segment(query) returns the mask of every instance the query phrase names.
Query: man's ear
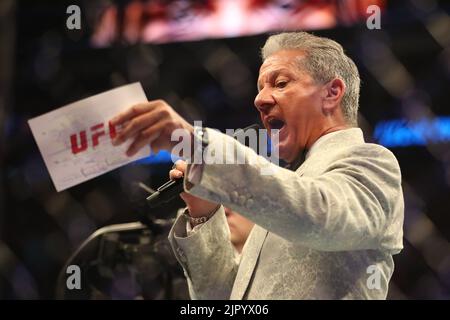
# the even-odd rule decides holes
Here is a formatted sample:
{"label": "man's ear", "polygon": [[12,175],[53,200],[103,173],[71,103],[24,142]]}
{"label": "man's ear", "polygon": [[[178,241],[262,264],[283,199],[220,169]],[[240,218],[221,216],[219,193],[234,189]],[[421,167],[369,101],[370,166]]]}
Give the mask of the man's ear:
{"label": "man's ear", "polygon": [[340,78],[336,78],[326,84],[324,88],[325,92],[324,91],[324,96],[322,109],[325,114],[332,114],[340,104],[343,96],[346,89],[345,83]]}

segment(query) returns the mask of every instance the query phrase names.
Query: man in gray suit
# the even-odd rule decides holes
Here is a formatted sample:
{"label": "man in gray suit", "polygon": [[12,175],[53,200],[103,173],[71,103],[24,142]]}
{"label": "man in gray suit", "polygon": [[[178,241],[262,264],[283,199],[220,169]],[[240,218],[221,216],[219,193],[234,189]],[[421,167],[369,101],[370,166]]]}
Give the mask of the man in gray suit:
{"label": "man in gray suit", "polygon": [[[182,196],[187,205],[186,214],[179,217],[170,232],[169,239],[188,280],[191,297],[195,299],[385,299],[394,267],[392,256],[402,250],[402,230],[404,209],[400,169],[394,154],[379,145],[365,143],[362,132],[356,125],[360,82],[357,68],[338,43],[303,32],[277,34],[269,38],[262,50],[263,63],[260,70],[255,105],[268,132],[279,129],[278,149],[280,158],[291,164],[290,169],[279,168],[228,136],[209,129],[198,132],[163,101],[152,101],[134,107],[112,120],[116,124],[123,124],[124,128],[113,143],[119,144],[130,138],[134,140],[128,151],[130,155],[149,142],[153,148],[170,150],[176,143],[169,138],[175,129],[182,128],[188,132],[191,139],[201,141],[204,152],[212,149],[233,150],[245,158],[245,164],[187,164],[180,160],[170,174],[171,178],[184,176],[185,192]],[[223,206],[231,208],[255,223],[238,260],[235,251],[229,240],[229,232]],[[273,175],[261,174],[264,168],[273,169]]]}

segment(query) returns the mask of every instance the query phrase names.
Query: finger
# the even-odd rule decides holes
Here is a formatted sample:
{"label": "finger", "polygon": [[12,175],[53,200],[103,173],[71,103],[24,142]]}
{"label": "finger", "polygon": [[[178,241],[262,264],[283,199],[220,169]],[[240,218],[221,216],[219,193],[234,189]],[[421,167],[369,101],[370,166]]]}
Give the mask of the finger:
{"label": "finger", "polygon": [[162,121],[144,131],[143,134],[148,137],[149,137],[149,141],[152,153],[156,155],[159,151],[159,150],[163,149],[168,146],[168,141],[164,140],[163,138],[159,139],[164,130],[170,123],[170,121],[166,120],[167,121]]}
{"label": "finger", "polygon": [[[158,138],[158,134],[152,137],[147,137],[143,135],[139,135],[133,142],[129,147],[127,151],[126,152],[127,156],[131,157],[132,156],[136,154],[140,149],[146,146],[152,142],[153,140]],[[153,150],[152,153],[154,153]]]}
{"label": "finger", "polygon": [[182,171],[183,172],[187,171],[186,170],[187,165],[186,161],[180,159],[178,160],[174,163],[174,167],[178,170]]}
{"label": "finger", "polygon": [[153,141],[157,142],[162,130],[166,127],[168,121],[164,121],[158,123],[146,130],[140,133],[129,147],[126,153],[128,157],[129,156],[132,156],[140,150],[140,149],[148,144],[152,144]]}
{"label": "finger", "polygon": [[152,100],[154,101],[149,101],[142,103],[140,103],[135,105],[111,119],[111,123],[114,125],[119,125],[135,117],[154,109],[158,106],[163,104],[165,102],[162,100]]}
{"label": "finger", "polygon": [[147,127],[150,127],[163,118],[163,113],[156,111],[158,110],[154,110],[150,112],[139,116],[129,121],[117,135],[113,141],[113,145],[118,145],[122,143],[128,139],[139,134],[139,132]]}
{"label": "finger", "polygon": [[151,144],[151,149],[153,154],[155,154],[159,153],[160,150],[168,149],[169,144],[167,140],[155,138]]}
{"label": "finger", "polygon": [[111,119],[110,121],[112,125],[120,125],[129,120],[133,118],[154,108],[154,105],[148,102],[144,102],[146,103],[141,103],[134,105],[126,110],[120,113]]}
{"label": "finger", "polygon": [[171,180],[178,179],[182,177],[183,177],[183,172],[180,171],[175,169],[173,169],[169,171],[169,177]]}
{"label": "finger", "polygon": [[150,145],[152,154],[158,154],[161,149],[163,149],[161,145],[160,147],[160,143],[157,142],[160,140],[155,139]]}

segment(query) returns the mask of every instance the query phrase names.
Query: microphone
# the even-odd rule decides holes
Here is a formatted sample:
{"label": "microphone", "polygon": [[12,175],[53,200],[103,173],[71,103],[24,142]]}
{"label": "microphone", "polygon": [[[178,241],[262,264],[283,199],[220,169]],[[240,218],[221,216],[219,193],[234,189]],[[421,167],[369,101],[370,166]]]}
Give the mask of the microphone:
{"label": "microphone", "polygon": [[183,182],[184,178],[183,177],[176,179],[168,181],[162,185],[152,194],[147,198],[148,204],[150,208],[154,208],[159,206],[170,201],[182,192],[184,191],[183,186]]}
{"label": "microphone", "polygon": [[[154,208],[162,205],[169,202],[175,198],[184,191],[183,187],[183,183],[184,179],[183,177],[176,179],[168,181],[162,185],[152,194],[147,198],[148,204],[150,208]],[[259,124],[253,124],[243,129],[237,129],[245,131],[253,129],[259,129]],[[236,134],[232,137],[237,138]]]}

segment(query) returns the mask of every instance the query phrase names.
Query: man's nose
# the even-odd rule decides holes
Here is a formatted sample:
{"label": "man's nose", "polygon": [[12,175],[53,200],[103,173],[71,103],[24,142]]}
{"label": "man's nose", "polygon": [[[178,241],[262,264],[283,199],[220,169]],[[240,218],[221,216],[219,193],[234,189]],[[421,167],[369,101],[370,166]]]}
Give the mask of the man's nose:
{"label": "man's nose", "polygon": [[265,89],[263,89],[256,95],[254,103],[256,107],[260,112],[265,113],[269,111],[274,105],[275,103],[273,98],[271,94]]}

